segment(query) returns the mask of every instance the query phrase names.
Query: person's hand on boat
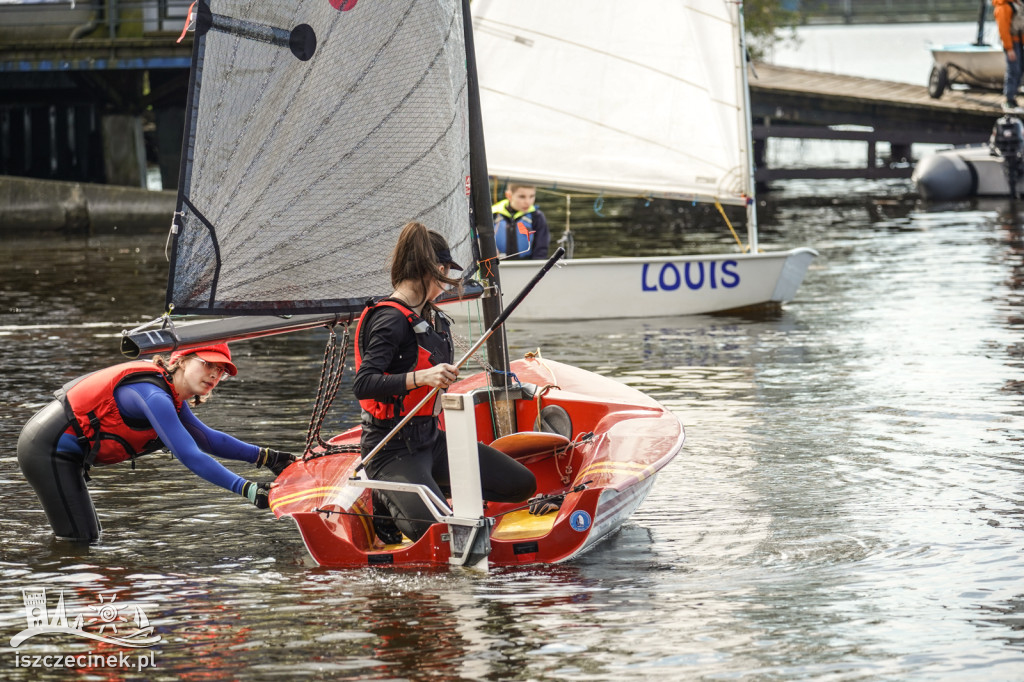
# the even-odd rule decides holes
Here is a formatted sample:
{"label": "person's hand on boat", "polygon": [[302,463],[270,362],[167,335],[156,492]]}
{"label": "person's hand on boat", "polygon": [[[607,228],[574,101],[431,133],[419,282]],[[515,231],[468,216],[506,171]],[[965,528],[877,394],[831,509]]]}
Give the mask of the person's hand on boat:
{"label": "person's hand on boat", "polygon": [[259,454],[255,464],[257,468],[266,467],[277,476],[281,474],[287,466],[294,462],[298,459],[296,455],[289,453],[275,450],[268,448],[260,448]]}
{"label": "person's hand on boat", "polygon": [[254,481],[247,481],[243,486],[241,494],[245,497],[255,506],[260,509],[265,509],[269,508],[269,489],[270,485],[266,483],[261,483]]}
{"label": "person's hand on boat", "polygon": [[530,514],[535,515],[542,516],[555,511],[559,509],[564,498],[564,494],[560,495],[536,495],[528,500]]}
{"label": "person's hand on boat", "polygon": [[436,387],[440,389],[446,389],[457,380],[459,373],[459,369],[454,365],[446,363],[443,363],[433,366],[425,370],[418,370],[413,373],[413,378],[414,388],[424,386],[429,386]]}

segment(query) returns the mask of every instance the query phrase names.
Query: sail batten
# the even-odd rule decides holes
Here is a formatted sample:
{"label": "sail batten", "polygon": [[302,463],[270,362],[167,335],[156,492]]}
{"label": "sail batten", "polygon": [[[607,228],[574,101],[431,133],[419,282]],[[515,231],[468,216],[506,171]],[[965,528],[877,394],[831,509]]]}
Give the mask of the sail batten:
{"label": "sail batten", "polygon": [[[348,312],[391,292],[389,254],[380,244],[394,242],[404,223],[416,219],[447,237],[456,260],[470,267],[473,261],[467,191],[469,164],[465,51],[461,11],[456,0],[391,0],[386,3],[342,3],[338,10],[327,0],[306,0],[287,4],[239,0],[211,0],[212,28],[196,34],[181,188],[167,301],[179,312],[249,314]],[[289,31],[300,36],[299,46],[286,44]]]}

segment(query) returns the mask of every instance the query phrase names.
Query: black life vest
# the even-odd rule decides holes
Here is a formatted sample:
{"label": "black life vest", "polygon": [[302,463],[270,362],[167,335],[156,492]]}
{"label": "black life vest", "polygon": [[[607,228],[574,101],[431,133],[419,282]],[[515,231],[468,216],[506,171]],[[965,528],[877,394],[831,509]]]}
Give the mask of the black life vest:
{"label": "black life vest", "polygon": [[168,392],[172,398],[176,411],[180,412],[183,402],[176,393],[169,375],[150,361],[135,361],[115,365],[84,376],[70,382],[55,393],[71,423],[69,431],[75,435],[85,455],[85,467],[118,463],[160,449],[163,445],[148,420],[125,418],[117,408],[113,391],[120,385],[142,382],[151,383]]}
{"label": "black life vest", "polygon": [[[444,362],[451,362],[454,354],[451,338],[449,318],[442,313],[437,314],[440,331],[436,330],[425,320],[403,304],[393,299],[384,299],[375,305],[367,307],[361,315],[357,325],[355,351],[355,368],[358,373],[362,360],[363,338],[367,320],[372,312],[381,306],[388,306],[400,311],[406,318],[416,335],[417,355],[415,366],[406,371],[425,370]],[[368,398],[359,400],[362,411],[374,420],[388,422],[400,420],[430,392],[431,387],[422,385],[403,396],[396,396],[384,401]],[[440,396],[443,391],[438,391],[432,400],[427,402],[414,416],[432,416],[440,412]]]}

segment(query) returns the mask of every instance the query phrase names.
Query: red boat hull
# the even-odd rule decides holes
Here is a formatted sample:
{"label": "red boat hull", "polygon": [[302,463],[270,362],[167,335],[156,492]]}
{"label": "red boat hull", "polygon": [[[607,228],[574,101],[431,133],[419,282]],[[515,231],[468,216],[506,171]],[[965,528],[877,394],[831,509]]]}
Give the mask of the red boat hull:
{"label": "red boat hull", "polygon": [[[527,466],[536,475],[540,494],[567,493],[557,513],[533,517],[517,504],[487,503],[485,513],[495,519],[490,538],[489,565],[502,566],[563,562],[580,555],[616,530],[642,502],[659,471],[680,451],[686,435],[678,418],[653,399],[614,380],[555,362],[534,358],[513,362],[512,371],[521,383],[550,388],[540,398],[516,400],[515,413],[521,434],[494,443]],[[325,567],[356,567],[372,565],[448,565],[451,555],[446,524],[435,524],[419,541],[385,546],[375,536],[370,516],[369,490],[356,490],[346,485],[359,460],[358,452],[324,455],[314,452],[291,466],[274,482],[269,499],[276,516],[293,518],[314,561]],[[549,434],[534,431],[539,407],[561,406],[571,418],[573,438],[592,431],[592,439],[565,447]],[[486,444],[494,442],[489,403],[476,405],[477,438]],[[479,373],[453,385],[451,392],[466,393],[485,386],[486,377]],[[329,440],[330,446],[357,446],[360,433],[358,426]]]}

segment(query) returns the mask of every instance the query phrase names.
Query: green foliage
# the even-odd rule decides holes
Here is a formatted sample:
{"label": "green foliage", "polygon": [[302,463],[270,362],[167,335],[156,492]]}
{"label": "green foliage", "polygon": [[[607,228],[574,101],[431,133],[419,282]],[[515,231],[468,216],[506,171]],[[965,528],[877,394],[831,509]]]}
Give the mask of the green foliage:
{"label": "green foliage", "polygon": [[771,47],[780,42],[797,40],[795,29],[801,18],[799,12],[784,8],[785,4],[792,5],[797,4],[780,0],[744,0],[743,5],[747,46],[751,57],[755,60],[761,59],[770,51]]}

